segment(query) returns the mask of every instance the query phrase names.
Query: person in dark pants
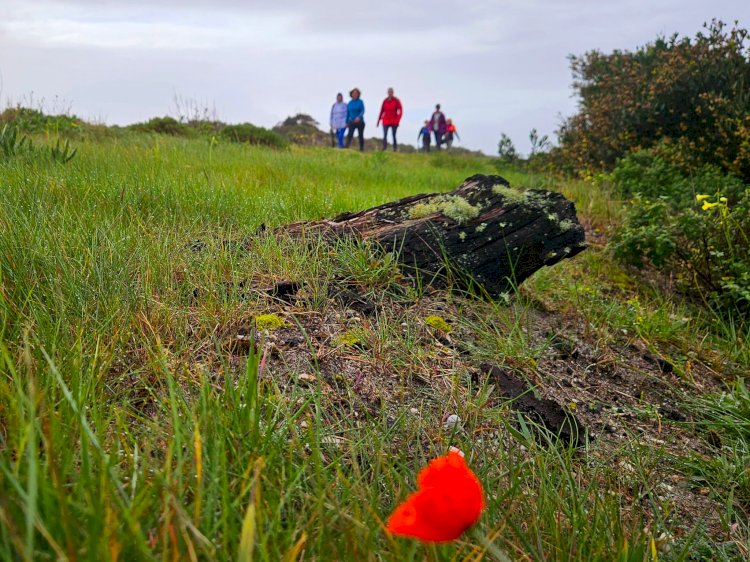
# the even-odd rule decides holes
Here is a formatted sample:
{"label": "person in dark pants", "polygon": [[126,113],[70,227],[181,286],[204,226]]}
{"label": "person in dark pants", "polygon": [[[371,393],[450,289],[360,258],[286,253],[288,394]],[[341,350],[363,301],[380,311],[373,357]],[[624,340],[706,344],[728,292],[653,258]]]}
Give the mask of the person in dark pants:
{"label": "person in dark pants", "polygon": [[452,119],[448,118],[446,121],[446,126],[445,143],[448,150],[450,150],[454,141],[454,137],[460,141],[460,137],[458,133],[455,125],[453,124]]}
{"label": "person in dark pants", "polygon": [[387,137],[389,128],[391,129],[393,141],[393,151],[397,150],[396,132],[402,116],[403,110],[400,100],[394,96],[394,92],[393,88],[388,88],[387,93],[387,98],[383,101],[379,117],[376,126],[379,126],[382,120],[383,126],[383,138],[382,149],[387,150]]}
{"label": "person in dark pants", "polygon": [[359,145],[360,151],[364,151],[364,127],[365,129],[364,115],[365,109],[363,101],[361,99],[361,93],[358,88],[354,88],[350,93],[351,100],[347,105],[347,119],[348,131],[346,147],[349,148],[353,139],[355,131],[358,131]]}
{"label": "person in dark pants", "polygon": [[443,143],[443,137],[446,131],[446,119],[444,115],[441,111],[441,106],[437,103],[436,108],[431,117],[429,124],[435,138],[437,149],[440,150]]}
{"label": "person in dark pants", "polygon": [[425,152],[430,152],[431,136],[430,121],[426,120],[423,127],[422,127],[418,136],[418,141],[421,137],[422,143],[422,150]]}

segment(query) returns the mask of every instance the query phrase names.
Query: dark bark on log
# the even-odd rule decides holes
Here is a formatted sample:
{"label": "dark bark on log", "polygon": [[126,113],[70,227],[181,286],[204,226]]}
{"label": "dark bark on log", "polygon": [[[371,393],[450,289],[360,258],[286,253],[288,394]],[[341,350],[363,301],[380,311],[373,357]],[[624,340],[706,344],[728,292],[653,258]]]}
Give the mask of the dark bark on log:
{"label": "dark bark on log", "polygon": [[282,228],[292,234],[319,232],[336,237],[353,236],[376,242],[387,251],[395,252],[406,270],[420,271],[426,283],[441,284],[447,273],[460,273],[458,279],[475,281],[491,296],[497,296],[515,287],[543,266],[550,266],[585,249],[584,230],[577,218],[574,204],[559,193],[542,190],[519,191],[512,189],[507,181],[499,176],[474,175],[451,193],[416,195],[359,212],[342,214],[331,220],[295,223]]}

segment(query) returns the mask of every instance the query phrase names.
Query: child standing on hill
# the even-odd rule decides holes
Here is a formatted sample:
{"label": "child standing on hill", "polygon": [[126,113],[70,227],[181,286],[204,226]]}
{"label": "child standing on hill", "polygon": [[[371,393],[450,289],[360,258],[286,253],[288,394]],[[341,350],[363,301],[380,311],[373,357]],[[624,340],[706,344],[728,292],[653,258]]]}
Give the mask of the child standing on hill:
{"label": "child standing on hill", "polygon": [[452,147],[454,136],[460,141],[460,137],[458,134],[456,126],[453,124],[452,119],[448,118],[446,121],[446,126],[445,143],[448,150]]}
{"label": "child standing on hill", "polygon": [[347,123],[347,105],[343,100],[343,95],[339,92],[336,97],[336,101],[331,108],[330,123],[331,129],[335,132],[337,140],[337,145],[340,149],[344,147],[344,135],[346,131]]}
{"label": "child standing on hill", "polygon": [[358,132],[359,143],[360,151],[364,151],[364,129],[365,127],[364,118],[365,107],[363,102],[360,98],[362,94],[358,88],[354,88],[350,93],[351,99],[347,106],[347,119],[348,131],[346,147],[349,148],[353,139],[355,130]]}
{"label": "child standing on hill", "polygon": [[430,152],[431,134],[430,121],[426,120],[418,135],[418,141],[420,137],[422,141],[422,150],[425,152]]}

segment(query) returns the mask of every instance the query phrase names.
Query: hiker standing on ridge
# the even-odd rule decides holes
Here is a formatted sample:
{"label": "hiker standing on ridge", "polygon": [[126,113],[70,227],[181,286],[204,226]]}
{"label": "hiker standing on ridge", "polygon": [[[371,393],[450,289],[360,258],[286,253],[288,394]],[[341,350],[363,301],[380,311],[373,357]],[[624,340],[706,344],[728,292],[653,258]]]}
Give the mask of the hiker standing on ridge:
{"label": "hiker standing on ridge", "polygon": [[394,96],[394,91],[392,87],[387,89],[387,96],[382,104],[376,127],[379,126],[382,120],[383,126],[383,137],[382,150],[387,150],[387,137],[389,128],[391,129],[393,141],[393,150],[397,151],[397,145],[396,134],[403,112],[402,104],[398,98]]}
{"label": "hiker standing on ridge", "polygon": [[444,115],[441,111],[441,106],[437,103],[436,108],[431,117],[429,124],[432,131],[435,137],[435,141],[439,151],[443,142],[443,137],[446,131],[446,120]]}
{"label": "hiker standing on ridge", "polygon": [[460,142],[460,137],[458,134],[456,126],[453,124],[452,119],[448,118],[446,121],[446,128],[445,139],[446,147],[449,151],[451,148],[453,143],[454,135]]}
{"label": "hiker standing on ridge", "polygon": [[424,126],[420,130],[418,137],[418,141],[421,137],[422,143],[422,150],[425,152],[430,152],[431,134],[430,123],[428,120],[424,120]]}
{"label": "hiker standing on ridge", "polygon": [[343,100],[343,95],[339,92],[336,97],[336,101],[331,108],[330,122],[330,126],[336,135],[338,149],[344,147],[344,137],[347,125],[347,105]]}
{"label": "hiker standing on ridge", "polygon": [[364,119],[364,115],[365,109],[363,101],[360,99],[361,93],[357,87],[350,91],[351,100],[347,105],[347,118],[348,132],[346,144],[346,148],[350,147],[354,135],[355,129],[358,133],[360,151],[364,151],[364,130],[365,126]]}

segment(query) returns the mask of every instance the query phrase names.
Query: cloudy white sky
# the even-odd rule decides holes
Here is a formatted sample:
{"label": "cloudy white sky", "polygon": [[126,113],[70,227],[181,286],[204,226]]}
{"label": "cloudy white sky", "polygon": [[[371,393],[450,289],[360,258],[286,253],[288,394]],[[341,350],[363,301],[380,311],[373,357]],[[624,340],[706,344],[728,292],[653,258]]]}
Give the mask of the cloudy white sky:
{"label": "cloudy white sky", "polygon": [[356,1],[331,0],[0,0],[0,105],[43,101],[48,110],[68,107],[82,117],[110,124],[125,124],[164,114],[176,115],[175,96],[214,109],[221,120],[271,126],[293,113],[306,112],[325,124],[335,93],[359,86],[366,104],[367,136],[373,134],[378,109],[388,86],[394,86],[406,109],[400,139],[414,144],[419,126],[437,102],[458,125],[464,146],[494,154],[501,131],[509,134],[521,151],[528,150],[528,131],[533,127],[552,136],[563,117],[576,111],[567,56],[591,50],[633,49],[663,34],[695,35],[705,21],[716,18],[750,28],[750,0],[364,0]]}

